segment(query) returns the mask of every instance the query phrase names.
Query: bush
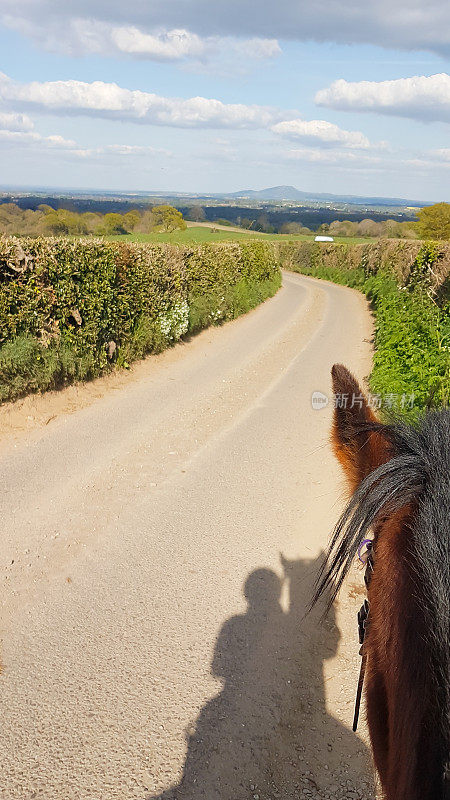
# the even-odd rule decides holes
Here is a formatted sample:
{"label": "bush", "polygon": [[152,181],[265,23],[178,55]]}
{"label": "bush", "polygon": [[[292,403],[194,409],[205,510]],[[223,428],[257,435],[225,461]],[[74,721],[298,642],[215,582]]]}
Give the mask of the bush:
{"label": "bush", "polygon": [[276,292],[282,281],[273,246],[259,241],[243,244],[236,243],[185,247],[166,245],[108,242],[98,239],[71,240],[66,238],[19,239],[3,237],[0,241],[0,400],[13,399],[29,392],[60,387],[72,381],[93,378],[116,365],[125,366],[149,353],[159,352],[186,334],[237,316]]}
{"label": "bush", "polygon": [[418,213],[418,228],[420,233],[424,238],[443,239],[450,239],[450,203],[441,202],[427,207],[421,208]]}
{"label": "bush", "polygon": [[370,300],[375,318],[375,347],[374,366],[370,381],[372,392],[385,395],[414,395],[416,409],[434,405],[448,404],[450,400],[450,246],[434,243],[382,240],[375,243],[358,245],[342,244],[328,246],[310,242],[292,243],[280,246],[278,251],[281,264],[288,269],[356,288],[365,293]]}

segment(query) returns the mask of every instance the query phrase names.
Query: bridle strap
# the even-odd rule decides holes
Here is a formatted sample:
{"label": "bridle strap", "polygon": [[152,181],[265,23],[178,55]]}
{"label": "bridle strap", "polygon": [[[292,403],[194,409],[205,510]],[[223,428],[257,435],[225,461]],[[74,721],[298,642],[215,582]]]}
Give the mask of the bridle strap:
{"label": "bridle strap", "polygon": [[[358,625],[359,641],[361,645],[360,654],[362,658],[358,683],[355,704],[354,716],[352,730],[356,733],[358,725],[360,710],[367,660],[367,655],[365,649],[365,639],[367,632],[369,617],[369,605],[368,600],[365,600],[363,605],[358,613]],[[364,579],[367,590],[370,584],[374,566],[373,555],[373,544],[372,540],[365,539],[359,549],[358,554],[359,558],[362,562],[366,564]],[[363,562],[361,551],[364,544],[367,548],[366,562]]]}
{"label": "bridle strap", "polygon": [[361,701],[364,682],[367,659],[367,655],[363,652],[363,648],[361,648],[361,652],[362,658],[359,677],[357,690],[355,704],[354,716],[353,721],[352,730],[356,733],[358,725],[360,710]]}

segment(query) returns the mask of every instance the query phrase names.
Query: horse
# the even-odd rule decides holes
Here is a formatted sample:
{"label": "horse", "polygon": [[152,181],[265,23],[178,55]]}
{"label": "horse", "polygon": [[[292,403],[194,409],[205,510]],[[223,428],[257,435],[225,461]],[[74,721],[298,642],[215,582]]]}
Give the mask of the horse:
{"label": "horse", "polygon": [[333,391],[336,399],[332,430],[333,449],[346,474],[350,488],[350,499],[335,528],[326,557],[317,580],[313,604],[324,594],[331,606],[364,542],[370,541],[371,578],[368,584],[368,615],[362,653],[366,665],[365,676],[366,713],[374,762],[385,800],[450,800],[450,409],[424,412],[415,422],[395,421],[384,425],[377,419],[357,381],[344,366],[337,364],[332,369]]}

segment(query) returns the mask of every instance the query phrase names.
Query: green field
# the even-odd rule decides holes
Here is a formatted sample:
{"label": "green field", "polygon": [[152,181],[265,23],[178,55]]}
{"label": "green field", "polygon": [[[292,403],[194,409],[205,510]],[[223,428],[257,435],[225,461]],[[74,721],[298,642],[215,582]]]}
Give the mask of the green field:
{"label": "green field", "polygon": [[[290,235],[255,233],[249,233],[232,228],[229,230],[212,227],[197,226],[188,228],[182,231],[178,230],[168,233],[131,234],[106,237],[110,240],[119,241],[152,242],[181,244],[214,243],[228,241],[259,240],[284,242],[291,241],[313,241],[315,234],[309,235]],[[357,243],[366,243],[374,240],[366,238],[336,237],[334,242]]]}

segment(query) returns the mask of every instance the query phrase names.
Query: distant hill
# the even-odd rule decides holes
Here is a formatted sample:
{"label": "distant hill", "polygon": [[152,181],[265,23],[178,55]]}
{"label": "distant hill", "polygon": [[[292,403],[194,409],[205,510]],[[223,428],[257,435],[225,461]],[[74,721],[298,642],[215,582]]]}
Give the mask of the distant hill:
{"label": "distant hill", "polygon": [[352,207],[358,215],[369,216],[376,212],[393,213],[398,209],[411,216],[415,208],[424,207],[433,203],[401,198],[369,197],[310,192],[302,191],[291,185],[281,185],[257,190],[248,189],[230,193],[197,193],[162,191],[117,192],[106,190],[55,189],[43,187],[32,188],[0,186],[0,203],[14,202],[23,208],[35,209],[41,204],[48,204],[55,208],[61,207],[82,212],[99,210],[102,214],[112,210],[123,214],[131,206],[142,210],[154,203],[170,203],[187,207],[194,205],[208,206],[212,204],[235,206],[242,210],[242,206],[261,206],[281,203],[304,209],[309,206],[314,213],[320,208],[326,211],[332,208],[347,213]]}
{"label": "distant hill", "polygon": [[[258,190],[244,190],[224,195],[224,197],[238,199],[268,200],[279,201],[291,201],[334,202],[347,203],[355,205],[400,206],[410,206],[412,201],[404,198],[365,197],[350,195],[339,195],[324,193],[311,193],[302,191],[293,186],[285,185]],[[422,203],[415,203],[416,206],[425,205]]]}
{"label": "distant hill", "polygon": [[272,187],[261,190],[245,190],[227,195],[228,197],[241,198],[247,198],[273,200],[304,200],[308,195],[292,186],[283,185],[283,186]]}

